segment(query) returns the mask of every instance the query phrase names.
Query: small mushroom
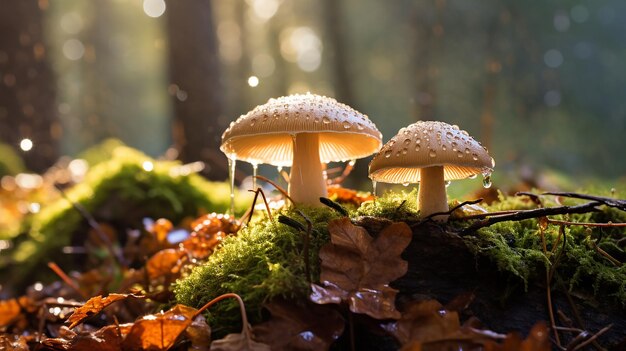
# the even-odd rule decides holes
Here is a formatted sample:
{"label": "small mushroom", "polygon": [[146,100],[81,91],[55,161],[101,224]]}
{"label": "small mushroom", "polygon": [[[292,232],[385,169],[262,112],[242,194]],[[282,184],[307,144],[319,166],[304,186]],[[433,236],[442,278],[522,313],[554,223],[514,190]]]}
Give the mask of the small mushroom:
{"label": "small mushroom", "polygon": [[[479,174],[489,177],[493,170],[495,163],[484,147],[457,126],[437,121],[420,121],[399,130],[397,135],[387,142],[372,160],[369,166],[369,176],[373,181],[402,184],[419,182],[419,189],[418,200],[421,216],[425,217],[435,213],[448,211],[445,181],[457,179],[472,178]],[[447,215],[439,215],[434,218],[440,221],[447,221]]]}
{"label": "small mushroom", "polygon": [[223,133],[221,149],[229,158],[246,161],[255,164],[269,164],[277,166],[291,166],[288,192],[294,203],[320,207],[319,198],[327,196],[326,181],[324,176],[322,163],[337,161],[345,161],[368,156],[380,149],[383,137],[374,124],[364,115],[350,107],[331,98],[310,94],[297,94],[269,100],[266,104],[258,106],[232,123],[228,129]]}

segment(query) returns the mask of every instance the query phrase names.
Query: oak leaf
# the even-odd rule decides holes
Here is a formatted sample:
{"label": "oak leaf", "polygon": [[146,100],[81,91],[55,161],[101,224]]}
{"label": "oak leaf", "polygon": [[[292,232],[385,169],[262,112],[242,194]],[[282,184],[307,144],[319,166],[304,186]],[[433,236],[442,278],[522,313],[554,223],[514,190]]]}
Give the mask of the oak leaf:
{"label": "oak leaf", "polygon": [[73,328],[87,318],[99,313],[105,308],[111,304],[118,301],[124,300],[130,297],[137,298],[142,298],[142,296],[135,295],[131,294],[124,294],[112,293],[106,296],[98,296],[90,298],[83,306],[76,308],[73,314],[67,320],[70,324],[69,329]]}
{"label": "oak leaf", "polygon": [[179,304],[167,311],[151,315],[144,316],[135,322],[122,343],[123,350],[168,350],[192,322],[197,310],[191,307]]}
{"label": "oak leaf", "polygon": [[312,284],[311,301],[321,304],[347,302],[352,312],[366,314],[377,319],[400,318],[400,314],[395,307],[395,298],[397,290],[389,287],[389,283],[401,277],[406,273],[408,265],[400,256],[411,240],[412,232],[406,223],[400,222],[392,223],[381,231],[376,238],[371,237],[364,228],[351,223],[349,218],[343,218],[330,221],[328,227],[331,238],[331,242],[322,247],[319,254],[322,261],[320,280],[322,285]]}
{"label": "oak leaf", "polygon": [[146,262],[145,268],[149,279],[152,280],[163,277],[167,283],[176,279],[180,276],[180,270],[187,258],[187,254],[184,250],[172,249],[165,249],[157,252]]}
{"label": "oak leaf", "polygon": [[401,318],[397,321],[385,325],[384,328],[397,338],[400,343],[404,344],[417,341],[421,343],[426,342],[445,339],[457,333],[461,327],[459,317],[457,312],[449,311],[445,310],[441,304],[435,300],[415,301],[408,305],[403,312]]}
{"label": "oak leaf", "polygon": [[522,340],[517,333],[509,333],[502,343],[488,342],[484,345],[483,351],[550,351],[551,348],[548,328],[545,323],[541,322],[534,325],[525,340]]}
{"label": "oak leaf", "polygon": [[265,306],[272,316],[270,320],[253,327],[253,332],[255,339],[270,345],[273,351],[302,350],[328,350],[332,343],[341,336],[344,330],[345,321],[339,312],[331,308],[310,303],[304,305],[278,298]]}

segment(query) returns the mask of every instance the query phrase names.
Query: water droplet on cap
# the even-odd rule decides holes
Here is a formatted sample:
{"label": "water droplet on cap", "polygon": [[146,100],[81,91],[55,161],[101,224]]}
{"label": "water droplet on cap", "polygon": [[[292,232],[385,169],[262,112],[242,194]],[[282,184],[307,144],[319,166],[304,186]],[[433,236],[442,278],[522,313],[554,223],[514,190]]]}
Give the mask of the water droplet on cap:
{"label": "water droplet on cap", "polygon": [[328,116],[323,116],[322,118],[322,122],[325,124],[329,124],[330,122],[330,120]]}
{"label": "water droplet on cap", "polygon": [[387,159],[388,158],[391,156],[392,152],[392,150],[388,150],[386,151],[385,151],[384,155]]}
{"label": "water droplet on cap", "polygon": [[491,181],[491,174],[484,176],[483,181],[483,187],[486,188],[490,188],[492,184]]}
{"label": "water droplet on cap", "polygon": [[437,156],[436,153],[436,151],[432,149],[430,149],[429,152],[429,157],[433,158]]}
{"label": "water droplet on cap", "polygon": [[349,122],[345,121],[342,124],[344,129],[349,129],[351,128],[351,124]]}

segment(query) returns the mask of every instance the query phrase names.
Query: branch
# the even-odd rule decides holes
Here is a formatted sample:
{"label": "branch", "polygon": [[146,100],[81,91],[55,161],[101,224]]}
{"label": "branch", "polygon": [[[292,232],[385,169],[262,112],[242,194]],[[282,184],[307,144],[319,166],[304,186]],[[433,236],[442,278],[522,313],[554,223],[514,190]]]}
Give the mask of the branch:
{"label": "branch", "polygon": [[477,221],[467,228],[462,231],[460,235],[467,235],[472,233],[481,228],[493,225],[493,224],[506,221],[519,221],[527,219],[543,217],[550,215],[581,213],[585,213],[597,211],[597,206],[603,205],[603,203],[598,201],[594,201],[583,204],[572,206],[563,206],[542,208],[527,210],[521,210],[514,213],[494,216],[481,220]]}
{"label": "branch", "polygon": [[606,197],[596,196],[592,195],[575,193],[567,192],[546,192],[541,195],[548,195],[568,197],[573,198],[593,201],[598,202],[610,207],[614,207],[626,211],[626,200],[623,200]]}

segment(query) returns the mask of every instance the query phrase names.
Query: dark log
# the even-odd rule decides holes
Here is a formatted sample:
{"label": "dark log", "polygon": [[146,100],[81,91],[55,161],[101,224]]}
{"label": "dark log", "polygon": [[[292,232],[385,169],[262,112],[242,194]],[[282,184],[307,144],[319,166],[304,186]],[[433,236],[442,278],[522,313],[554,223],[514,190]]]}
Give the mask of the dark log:
{"label": "dark log", "polygon": [[[409,263],[408,273],[391,285],[400,291],[396,304],[401,307],[404,302],[417,299],[436,299],[444,305],[459,295],[469,292],[474,294],[474,299],[462,316],[465,320],[471,316],[478,318],[486,329],[501,333],[517,331],[525,336],[537,321],[549,321],[548,307],[544,275],[539,274],[537,280],[529,282],[526,289],[520,279],[509,274],[498,271],[494,263],[485,258],[477,257],[470,251],[462,237],[452,227],[429,221],[413,226],[413,240],[402,255]],[[552,298],[555,316],[558,310],[574,321],[574,326],[586,330],[592,334],[612,323],[612,328],[597,339],[598,343],[610,349],[619,350],[617,344],[626,340],[626,309],[615,301],[608,300],[598,301],[591,296],[567,295],[561,287],[552,286]],[[362,217],[356,224],[364,226],[373,236],[391,222],[380,218]],[[561,332],[561,342],[565,346],[573,335]],[[575,325],[577,312],[585,326]],[[556,325],[567,326],[566,322],[557,318]],[[577,311],[574,311],[568,299],[572,300]]]}

